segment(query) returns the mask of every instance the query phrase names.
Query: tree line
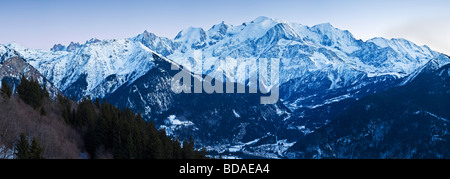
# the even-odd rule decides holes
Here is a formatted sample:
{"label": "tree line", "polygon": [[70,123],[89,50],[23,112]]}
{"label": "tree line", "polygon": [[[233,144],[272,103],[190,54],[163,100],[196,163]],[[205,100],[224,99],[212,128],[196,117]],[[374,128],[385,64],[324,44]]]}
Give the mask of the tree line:
{"label": "tree line", "polygon": [[63,116],[66,123],[81,131],[84,137],[85,147],[91,158],[105,158],[128,159],[193,159],[206,158],[206,150],[203,149],[199,151],[194,148],[194,142],[191,137],[189,140],[185,139],[182,143],[177,139],[173,139],[167,136],[164,129],[158,130],[152,120],[148,122],[143,119],[139,112],[137,115],[128,108],[122,110],[104,100],[100,103],[98,99],[94,102],[88,98],[84,98],[78,103],[76,108],[72,108],[69,98],[59,96],[58,100],[63,111]]}
{"label": "tree line", "polygon": [[182,143],[177,139],[171,139],[166,133],[164,129],[158,130],[152,120],[148,122],[143,119],[140,113],[136,114],[128,108],[122,110],[104,100],[100,103],[97,98],[94,103],[90,98],[84,98],[78,103],[76,108],[72,108],[70,100],[67,97],[59,96],[58,100],[61,105],[63,116],[66,123],[81,131],[84,135],[85,147],[91,158],[105,158],[128,159],[194,159],[205,158],[206,153],[205,149],[198,151],[194,148],[194,142],[191,137],[189,140],[185,139]]}
{"label": "tree line", "polygon": [[[64,123],[79,132],[83,139],[84,143],[84,149],[90,158],[139,159],[199,159],[206,158],[206,149],[196,150],[192,138],[183,140],[173,139],[167,135],[164,129],[158,130],[152,121],[148,122],[143,119],[140,113],[136,114],[128,108],[124,109],[120,109],[104,100],[101,103],[97,98],[94,103],[90,98],[84,98],[79,102],[75,102],[64,96],[58,95],[56,100]],[[41,88],[38,82],[33,79],[29,80],[22,75],[21,81],[17,88],[17,94],[26,104],[31,106],[36,110],[41,110],[41,115],[45,115],[45,111],[43,105],[43,99],[49,96],[45,86]],[[25,135],[20,135],[15,147],[15,154],[17,158],[43,158],[40,154],[39,143],[34,139],[30,142]],[[2,83],[2,93],[6,96],[10,96],[10,88],[6,83]]]}

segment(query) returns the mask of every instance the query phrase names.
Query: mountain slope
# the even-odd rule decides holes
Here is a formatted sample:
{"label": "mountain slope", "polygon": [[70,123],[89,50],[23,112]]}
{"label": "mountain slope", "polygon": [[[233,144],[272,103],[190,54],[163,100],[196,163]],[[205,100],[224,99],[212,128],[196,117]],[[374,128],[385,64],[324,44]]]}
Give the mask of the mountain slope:
{"label": "mountain slope", "polygon": [[[153,57],[155,66],[144,75],[132,83],[122,86],[113,93],[106,97],[110,103],[123,107],[130,107],[136,111],[140,111],[147,119],[153,120],[170,134],[181,137],[191,136],[203,145],[226,144],[237,144],[257,139],[269,133],[278,134],[286,138],[292,138],[294,133],[289,134],[284,130],[280,121],[290,115],[287,108],[280,102],[273,105],[261,105],[260,100],[261,94],[225,94],[215,93],[211,94],[201,93],[182,93],[178,94],[173,92],[170,85],[172,80],[177,73],[186,73],[192,80],[192,89],[194,89],[193,84],[199,83],[204,76],[195,74],[186,70],[170,70],[171,65],[175,63],[154,53]],[[236,89],[241,84],[234,84]],[[221,83],[219,80],[214,83]]]}
{"label": "mountain slope", "polygon": [[[430,60],[437,57],[439,53],[433,51],[425,46],[418,46],[404,39],[392,39],[376,38],[365,41],[355,39],[349,31],[338,29],[327,23],[310,27],[303,25],[265,17],[261,17],[238,26],[229,25],[223,22],[214,26],[206,32],[202,29],[196,27],[181,31],[176,41],[184,45],[183,49],[179,49],[167,57],[182,65],[193,67],[192,71],[198,73],[219,75],[224,71],[231,75],[231,79],[242,82],[258,74],[258,58],[280,59],[280,97],[285,105],[296,114],[288,120],[295,129],[303,126],[320,127],[333,117],[317,117],[323,113],[317,111],[316,107],[330,108],[340,111],[352,103],[343,103],[335,109],[332,105],[342,100],[352,101],[370,94],[383,91],[399,84],[402,79],[424,65]],[[234,72],[242,69],[248,69],[248,74]],[[302,115],[302,113],[309,113],[312,115]],[[194,45],[193,41],[202,45]]]}
{"label": "mountain slope", "polygon": [[23,74],[27,79],[33,79],[38,81],[41,86],[45,86],[49,93],[52,98],[54,98],[61,93],[57,87],[37,70],[23,59],[19,57],[17,52],[4,46],[0,45],[0,55],[2,51],[5,52],[1,55],[0,68],[0,80],[6,81],[8,85],[12,87],[13,91],[16,91],[16,87],[20,84],[20,80]]}
{"label": "mountain slope", "polygon": [[431,60],[415,78],[406,85],[394,88],[382,93],[368,96],[357,102],[346,110],[336,119],[321,128],[299,140],[289,151],[288,156],[295,158],[450,158],[449,130],[450,114],[448,109],[450,98],[450,64],[437,69],[437,60]]}
{"label": "mountain slope", "polygon": [[152,68],[152,54],[145,50],[143,50],[144,46],[139,42],[122,39],[120,40],[109,40],[89,42],[78,47],[69,52],[64,51],[52,52],[48,52],[40,50],[32,50],[24,48],[16,44],[10,44],[8,47],[17,51],[20,56],[33,66],[37,68],[40,72],[57,86],[65,95],[79,99],[85,96],[89,95],[94,98],[100,98],[112,92],[123,84],[134,80],[140,77],[147,71]]}

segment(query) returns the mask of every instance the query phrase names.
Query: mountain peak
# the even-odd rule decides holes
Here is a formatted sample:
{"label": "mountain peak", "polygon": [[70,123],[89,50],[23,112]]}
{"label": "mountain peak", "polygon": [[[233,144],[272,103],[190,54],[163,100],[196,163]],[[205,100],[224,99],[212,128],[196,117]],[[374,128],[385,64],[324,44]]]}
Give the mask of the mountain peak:
{"label": "mountain peak", "polygon": [[201,28],[190,27],[183,30],[178,33],[174,40],[177,42],[183,43],[184,44],[182,50],[183,51],[184,51],[191,48],[196,49],[201,48],[206,46],[206,42],[207,38],[206,32]]}
{"label": "mountain peak", "polygon": [[70,52],[79,47],[81,47],[80,43],[76,42],[75,44],[75,42],[71,42],[67,47],[66,51]]}
{"label": "mountain peak", "polygon": [[220,24],[213,25],[208,31],[208,36],[212,39],[216,40],[220,40],[223,39],[228,30],[231,25],[226,24],[223,20]]}
{"label": "mountain peak", "polygon": [[314,28],[334,28],[334,27],[331,23],[327,22],[325,23],[318,24],[314,26],[312,27]]}
{"label": "mountain peak", "polygon": [[86,44],[90,44],[99,42],[102,41],[96,38],[91,38],[91,39],[86,41]]}
{"label": "mountain peak", "polygon": [[175,36],[175,40],[182,39],[183,37],[195,35],[205,33],[203,29],[198,27],[189,27],[185,29],[184,29],[178,33],[176,37]]}
{"label": "mountain peak", "polygon": [[156,52],[165,56],[166,56],[172,53],[175,47],[173,40],[170,39],[165,37],[160,37],[146,30],[142,33],[136,36],[128,39],[128,40],[141,43],[148,48],[155,51]]}
{"label": "mountain peak", "polygon": [[[73,42],[73,40],[67,47],[61,44],[56,44],[49,50],[53,52],[61,51],[65,51],[70,52],[77,48],[83,46],[79,43],[77,42]],[[93,39],[86,41],[86,43],[90,42],[93,43],[95,38],[91,38]],[[96,39],[96,40],[100,41],[97,39]]]}
{"label": "mountain peak", "polygon": [[24,49],[26,48],[21,45],[15,42],[10,42],[10,43],[6,45],[8,47],[12,49]]}
{"label": "mountain peak", "polygon": [[323,24],[318,24],[313,26],[312,29],[322,34],[329,34],[334,32],[332,31],[343,31],[341,30],[336,28],[332,25],[329,23],[321,23]]}
{"label": "mountain peak", "polygon": [[65,51],[66,47],[64,45],[60,44],[57,44],[53,45],[53,47],[49,50],[53,52],[61,51]]}
{"label": "mountain peak", "polygon": [[260,16],[258,17],[250,22],[251,23],[243,23],[247,25],[252,24],[258,24],[262,26],[266,26],[268,24],[273,24],[284,23],[288,23],[288,22],[278,19],[266,17],[267,16]]}
{"label": "mountain peak", "polygon": [[155,34],[150,32],[146,30],[143,30],[145,31],[137,36],[141,36],[148,37],[152,36],[156,37],[156,35]]}
{"label": "mountain peak", "polygon": [[9,47],[8,48],[9,44],[7,46],[3,45],[0,44],[0,64],[3,64],[4,61],[9,58],[16,56],[18,56],[18,52],[13,49]]}
{"label": "mountain peak", "polygon": [[142,42],[143,44],[147,44],[149,40],[153,40],[157,38],[157,36],[156,35],[152,33],[147,31],[148,30],[144,30],[144,32],[130,39],[132,39],[137,40]]}
{"label": "mountain peak", "polygon": [[208,31],[210,31],[216,29],[223,28],[227,28],[231,26],[231,25],[228,24],[223,21],[221,23],[213,25]]}
{"label": "mountain peak", "polygon": [[251,21],[257,23],[258,22],[262,22],[268,20],[274,20],[265,16],[259,16],[259,18],[258,16],[255,20]]}

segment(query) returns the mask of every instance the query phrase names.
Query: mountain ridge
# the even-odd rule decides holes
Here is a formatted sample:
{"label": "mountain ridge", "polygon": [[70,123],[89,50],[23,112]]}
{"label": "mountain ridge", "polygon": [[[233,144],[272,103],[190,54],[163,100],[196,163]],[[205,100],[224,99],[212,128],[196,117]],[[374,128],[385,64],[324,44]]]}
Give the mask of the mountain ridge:
{"label": "mountain ridge", "polygon": [[[208,99],[203,96],[188,97],[171,94],[169,84],[172,73],[169,68],[158,68],[158,58],[182,66],[196,76],[232,74],[233,82],[242,82],[247,88],[257,84],[248,83],[250,77],[259,74],[258,62],[260,58],[280,60],[279,85],[275,86],[270,81],[266,88],[280,87],[280,101],[275,106],[263,107],[258,106],[254,109],[266,111],[231,109],[230,104],[237,104],[237,100],[227,96],[218,95],[230,109],[213,109],[226,116],[221,118],[207,111],[202,111],[206,116],[210,115],[228,121],[234,120],[240,116],[253,116],[264,121],[264,114],[276,114],[278,121],[261,125],[267,127],[272,125],[270,134],[253,134],[244,141],[238,140],[232,144],[241,145],[253,140],[262,140],[262,136],[271,137],[279,134],[291,143],[294,136],[286,135],[287,131],[300,136],[308,134],[331,122],[340,112],[367,95],[378,93],[400,85],[410,83],[407,79],[432,60],[437,58],[444,65],[450,62],[447,57],[424,46],[420,46],[403,39],[393,39],[375,38],[364,41],[357,39],[347,30],[341,30],[328,23],[320,24],[311,27],[295,23],[258,16],[255,20],[235,26],[222,22],[213,26],[208,30],[190,27],[183,30],[173,39],[158,36],[147,31],[130,38],[102,40],[92,39],[83,44],[72,43],[67,46],[57,44],[49,51],[28,49],[17,44],[0,45],[0,55],[2,59],[9,58],[8,51],[13,51],[41,73],[64,94],[79,100],[86,96],[93,98],[108,98],[121,107],[131,107],[136,112],[141,112],[147,120],[158,120],[159,125],[169,127],[175,125],[182,136],[190,132],[182,127],[195,131],[195,127],[209,130],[203,126],[195,126],[203,116],[170,113],[188,110],[176,105],[188,105],[177,100],[196,99]],[[239,128],[235,125],[227,126],[241,135],[248,125],[241,124]],[[204,140],[209,131],[201,131],[198,139]],[[222,144],[231,147],[229,138]],[[114,102],[114,96],[124,100]],[[245,71],[244,75],[235,72]],[[243,99],[249,97],[236,95]]]}

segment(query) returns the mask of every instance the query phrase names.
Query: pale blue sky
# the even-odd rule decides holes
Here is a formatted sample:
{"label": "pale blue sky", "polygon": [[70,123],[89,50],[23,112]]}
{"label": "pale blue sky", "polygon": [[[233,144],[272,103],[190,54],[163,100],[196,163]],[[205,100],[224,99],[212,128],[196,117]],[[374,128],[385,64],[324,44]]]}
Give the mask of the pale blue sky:
{"label": "pale blue sky", "polygon": [[420,45],[426,44],[435,50],[450,54],[450,0],[318,0],[188,0],[46,0],[0,0],[0,44],[6,44],[13,41],[29,48],[47,50],[57,43],[67,44],[73,41],[82,43],[93,37],[101,39],[122,38],[132,37],[146,30],[160,36],[172,38],[181,30],[190,26],[208,28],[223,21],[235,25],[250,21],[259,16],[265,16],[303,24],[311,26],[320,23],[329,22],[334,26],[341,29],[349,30],[356,38],[366,40],[374,37],[397,38],[404,38],[412,41]]}

